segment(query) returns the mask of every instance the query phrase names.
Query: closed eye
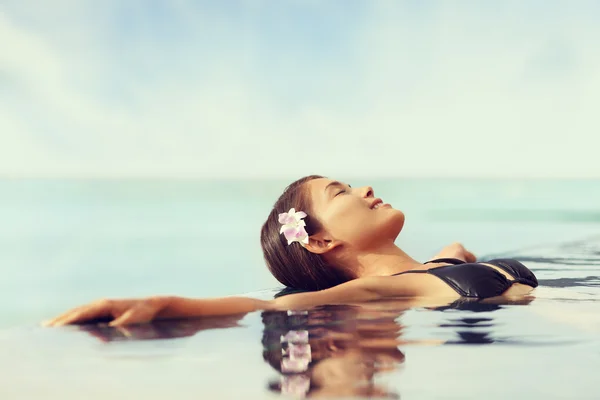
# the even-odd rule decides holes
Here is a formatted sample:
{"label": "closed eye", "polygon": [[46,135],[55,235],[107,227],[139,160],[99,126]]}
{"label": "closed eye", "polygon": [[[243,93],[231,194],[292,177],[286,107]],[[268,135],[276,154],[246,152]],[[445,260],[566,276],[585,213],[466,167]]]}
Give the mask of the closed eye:
{"label": "closed eye", "polygon": [[[335,193],[333,197],[336,197],[341,194],[346,193],[347,193],[346,187],[347,186],[342,183],[337,181],[332,181],[325,187],[324,192],[326,192],[334,187],[336,187],[340,189],[340,191],[336,193]],[[348,188],[351,188],[351,185],[347,185]],[[332,190],[330,193],[333,192]]]}
{"label": "closed eye", "polygon": [[[347,193],[347,190],[343,189],[341,190],[333,196],[336,197],[341,194],[346,193]],[[352,186],[348,184],[347,186],[348,186],[351,190]]]}

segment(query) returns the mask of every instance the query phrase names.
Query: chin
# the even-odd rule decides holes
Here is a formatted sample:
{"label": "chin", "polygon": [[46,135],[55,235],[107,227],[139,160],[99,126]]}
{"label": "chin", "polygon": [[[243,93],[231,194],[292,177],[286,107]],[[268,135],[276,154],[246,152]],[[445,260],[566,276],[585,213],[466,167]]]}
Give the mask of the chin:
{"label": "chin", "polygon": [[405,216],[403,212],[395,209],[391,209],[389,219],[386,225],[389,230],[391,236],[392,234],[394,239],[399,235],[403,228],[405,219]]}

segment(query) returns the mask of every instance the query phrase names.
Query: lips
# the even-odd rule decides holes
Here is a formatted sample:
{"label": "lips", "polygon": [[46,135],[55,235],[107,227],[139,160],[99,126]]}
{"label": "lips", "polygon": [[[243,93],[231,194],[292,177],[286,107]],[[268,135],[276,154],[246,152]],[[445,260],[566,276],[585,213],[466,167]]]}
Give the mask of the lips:
{"label": "lips", "polygon": [[374,209],[379,205],[383,203],[383,201],[379,198],[377,198],[371,203],[370,208],[370,209]]}

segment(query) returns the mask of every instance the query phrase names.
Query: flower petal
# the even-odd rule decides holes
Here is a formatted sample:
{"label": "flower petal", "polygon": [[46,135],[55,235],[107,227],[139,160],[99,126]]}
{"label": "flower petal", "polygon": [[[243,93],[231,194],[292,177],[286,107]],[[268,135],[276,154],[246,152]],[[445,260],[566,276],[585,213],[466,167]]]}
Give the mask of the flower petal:
{"label": "flower petal", "polygon": [[296,234],[295,233],[296,240],[306,244],[310,243],[309,242],[309,238],[307,233],[304,227],[298,227]]}
{"label": "flower petal", "polygon": [[288,245],[292,243],[292,242],[296,240],[296,236],[298,232],[298,228],[296,227],[284,226],[282,229],[282,233],[283,233],[288,242]]}
{"label": "flower petal", "polygon": [[282,224],[286,224],[286,222],[285,222],[288,218],[289,217],[288,213],[280,213],[278,216],[278,222]]}

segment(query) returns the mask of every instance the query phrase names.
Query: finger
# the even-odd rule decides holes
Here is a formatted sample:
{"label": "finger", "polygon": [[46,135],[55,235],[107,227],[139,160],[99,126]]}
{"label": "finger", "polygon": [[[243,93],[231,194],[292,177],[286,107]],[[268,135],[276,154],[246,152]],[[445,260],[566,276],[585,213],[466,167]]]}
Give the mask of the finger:
{"label": "finger", "polygon": [[466,260],[465,261],[469,262],[473,262],[477,261],[477,257],[474,254],[467,250],[464,251],[464,252]]}
{"label": "finger", "polygon": [[109,323],[109,326],[114,327],[122,327],[122,326],[148,322],[152,320],[152,316],[146,316],[145,313],[131,309],[126,312],[122,315]]}
{"label": "finger", "polygon": [[116,319],[109,323],[109,326],[113,327],[117,327],[126,325],[139,323],[143,323],[151,321],[159,310],[159,308],[143,303],[141,303],[128,310]]}
{"label": "finger", "polygon": [[53,322],[52,326],[62,326],[70,324],[80,323],[99,318],[111,316],[111,306],[109,301],[100,301],[74,310]]}
{"label": "finger", "polygon": [[52,319],[41,322],[43,326],[52,326],[58,321],[64,318],[73,313],[78,311],[87,306],[80,306],[69,310]]}
{"label": "finger", "polygon": [[87,304],[73,308],[67,311],[52,319],[42,322],[42,325],[47,326],[54,326],[60,321],[65,319],[74,314],[92,306],[102,303],[107,303],[109,300],[97,300],[97,301]]}

